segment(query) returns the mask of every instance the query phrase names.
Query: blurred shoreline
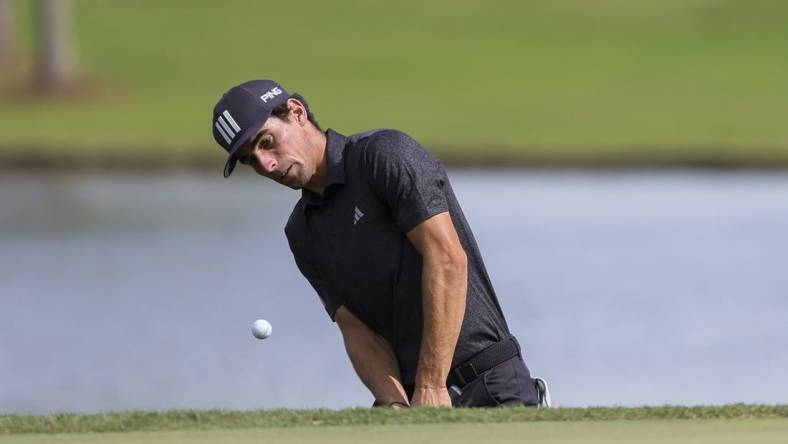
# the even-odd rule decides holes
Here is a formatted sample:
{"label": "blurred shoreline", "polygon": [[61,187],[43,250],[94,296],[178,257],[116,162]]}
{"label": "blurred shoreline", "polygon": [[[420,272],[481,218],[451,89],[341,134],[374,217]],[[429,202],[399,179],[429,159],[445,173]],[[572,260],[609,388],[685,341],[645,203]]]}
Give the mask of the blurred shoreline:
{"label": "blurred shoreline", "polygon": [[[559,169],[643,169],[656,168],[745,169],[779,170],[788,169],[788,151],[776,149],[728,150],[716,148],[647,148],[641,147],[629,149],[565,149],[553,151],[525,148],[520,150],[463,148],[443,148],[430,149],[445,165],[453,167],[534,168]],[[136,170],[163,170],[180,169],[193,170],[212,169],[223,165],[226,157],[221,150],[201,146],[192,148],[168,146],[157,149],[148,146],[143,149],[133,146],[111,146],[99,152],[94,146],[87,150],[66,146],[59,147],[32,145],[16,145],[14,149],[0,144],[0,170],[24,169],[29,170],[68,170],[91,169]]]}

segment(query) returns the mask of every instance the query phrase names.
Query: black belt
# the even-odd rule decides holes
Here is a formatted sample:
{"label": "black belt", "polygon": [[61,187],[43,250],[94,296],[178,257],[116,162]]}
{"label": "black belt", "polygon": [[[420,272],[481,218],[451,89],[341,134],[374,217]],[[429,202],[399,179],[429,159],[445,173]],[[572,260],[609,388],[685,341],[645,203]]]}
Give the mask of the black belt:
{"label": "black belt", "polygon": [[519,344],[514,336],[509,337],[490,346],[478,353],[468,360],[451,370],[447,379],[447,386],[456,386],[461,388],[469,383],[488,370],[516,356],[520,355],[520,348]]}

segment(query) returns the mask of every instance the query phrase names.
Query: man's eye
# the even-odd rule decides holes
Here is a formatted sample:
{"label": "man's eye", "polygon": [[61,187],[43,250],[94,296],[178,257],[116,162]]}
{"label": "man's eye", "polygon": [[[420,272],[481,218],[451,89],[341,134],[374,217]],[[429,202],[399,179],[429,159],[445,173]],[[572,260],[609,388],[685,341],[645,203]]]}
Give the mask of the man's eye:
{"label": "man's eye", "polygon": [[261,148],[266,148],[270,147],[272,143],[272,139],[267,137],[262,139],[259,144]]}

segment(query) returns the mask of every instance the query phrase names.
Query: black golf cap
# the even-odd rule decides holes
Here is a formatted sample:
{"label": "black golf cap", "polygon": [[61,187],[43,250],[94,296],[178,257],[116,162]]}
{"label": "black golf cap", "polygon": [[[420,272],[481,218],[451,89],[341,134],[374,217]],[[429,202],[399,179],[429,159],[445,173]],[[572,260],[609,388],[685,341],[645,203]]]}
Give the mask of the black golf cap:
{"label": "black golf cap", "polygon": [[232,172],[237,162],[237,151],[248,139],[254,135],[269,117],[273,109],[287,100],[290,96],[280,85],[271,80],[253,80],[241,84],[232,88],[226,92],[214,107],[212,125],[213,136],[217,143],[230,154],[224,169],[224,177],[228,177]]}

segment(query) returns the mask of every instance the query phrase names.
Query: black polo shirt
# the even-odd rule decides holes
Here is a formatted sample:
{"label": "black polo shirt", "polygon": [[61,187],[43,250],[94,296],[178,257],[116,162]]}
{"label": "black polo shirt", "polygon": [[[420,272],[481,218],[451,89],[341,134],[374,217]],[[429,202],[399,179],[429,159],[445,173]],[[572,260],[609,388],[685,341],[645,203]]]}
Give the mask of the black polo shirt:
{"label": "black polo shirt", "polygon": [[423,324],[421,282],[422,258],[405,234],[427,219],[442,212],[449,212],[468,259],[468,277],[466,310],[452,365],[457,365],[489,345],[507,336],[509,331],[471,230],[456,199],[442,164],[410,137],[396,130],[377,130],[346,137],[328,129],[327,134],[327,176],[323,197],[304,189],[289,219],[285,231],[297,265],[317,292],[332,321],[338,308],[342,305],[390,343],[398,360],[403,384],[414,383],[418,362]]}

